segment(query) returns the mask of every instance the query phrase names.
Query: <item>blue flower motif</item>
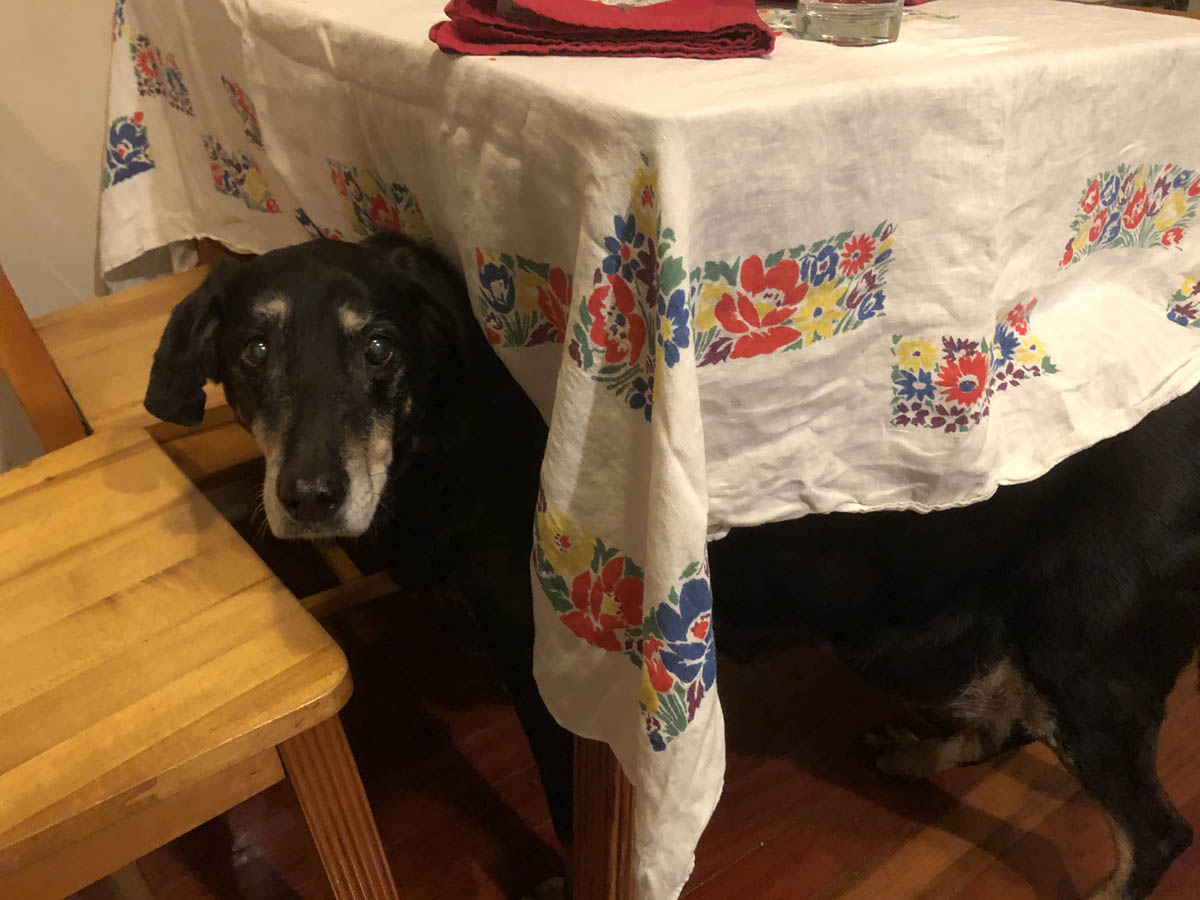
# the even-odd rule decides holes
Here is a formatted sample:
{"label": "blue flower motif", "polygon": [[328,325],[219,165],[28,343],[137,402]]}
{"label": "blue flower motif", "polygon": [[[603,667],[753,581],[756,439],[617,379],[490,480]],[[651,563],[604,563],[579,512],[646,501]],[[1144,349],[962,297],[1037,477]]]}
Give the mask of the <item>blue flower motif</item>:
{"label": "blue flower motif", "polygon": [[690,333],[689,322],[690,312],[684,290],[678,287],[668,300],[659,295],[658,304],[659,325],[657,338],[658,342],[663,348],[663,357],[668,367],[672,367],[677,364],[680,358],[680,349],[689,347]]}
{"label": "blue flower motif", "polygon": [[1121,228],[1121,219],[1120,210],[1114,210],[1107,220],[1103,229],[1095,242],[1097,246],[1102,246],[1114,240],[1120,234]]}
{"label": "blue flower motif", "polygon": [[1182,187],[1188,183],[1192,177],[1194,171],[1190,170],[1180,170],[1177,174],[1172,184],[1173,188],[1178,188]]}
{"label": "blue flower motif", "polygon": [[1177,306],[1170,309],[1167,314],[1169,320],[1184,327],[1188,327],[1190,323],[1186,316],[1181,313],[1178,306]]}
{"label": "blue flower motif", "polygon": [[815,287],[819,286],[836,275],[839,258],[836,248],[832,244],[828,244],[815,254],[809,253],[804,256],[800,263],[801,279]]}
{"label": "blue flower motif", "polygon": [[1006,323],[1002,322],[996,325],[991,364],[993,368],[1001,366],[1006,362],[1012,359],[1019,344],[1019,336]]}
{"label": "blue flower motif", "polygon": [[510,270],[506,266],[488,263],[483,266],[480,275],[480,283],[483,299],[491,308],[502,315],[511,312],[515,306],[515,286],[513,276]]}
{"label": "blue flower motif", "polygon": [[629,406],[635,410],[642,410],[647,422],[652,421],[652,411],[654,380],[654,376],[650,374],[649,378],[638,377],[634,379],[631,386],[632,392],[629,397]]}
{"label": "blue flower motif", "polygon": [[1106,208],[1112,206],[1116,201],[1120,192],[1121,180],[1116,174],[1112,174],[1106,181],[1103,188],[1101,189],[1100,198],[1101,204]]}
{"label": "blue flower motif", "polygon": [[603,272],[610,275],[620,272],[623,279],[630,282],[640,267],[640,263],[635,252],[645,243],[645,236],[637,230],[633,214],[631,212],[624,220],[619,216],[614,216],[614,235],[605,238],[604,243],[609,255],[604,260],[601,267]]}
{"label": "blue flower motif", "polygon": [[898,393],[902,399],[909,401],[932,401],[934,397],[934,387],[932,382],[933,372],[929,370],[919,370],[915,372],[905,369],[901,371],[900,381],[895,382]]}
{"label": "blue flower motif", "polygon": [[155,163],[150,157],[147,130],[141,123],[142,113],[135,113],[133,117],[120,116],[111,123],[105,155],[105,159],[112,184],[116,184],[155,167]]}
{"label": "blue flower motif", "polygon": [[883,290],[876,290],[864,297],[860,303],[857,310],[857,316],[860,321],[865,321],[870,318],[874,317],[877,313],[882,312],[885,299],[885,295]]}
{"label": "blue flower motif", "polygon": [[649,742],[653,750],[659,752],[666,750],[666,743],[660,732],[654,731],[648,735]]}
{"label": "blue flower motif", "polygon": [[660,604],[656,612],[657,621],[667,643],[658,653],[665,668],[684,684],[690,683],[700,676],[705,689],[711,688],[716,675],[716,660],[711,623],[712,595],[709,583],[706,578],[695,578],[685,583],[680,590],[678,611],[669,603]]}

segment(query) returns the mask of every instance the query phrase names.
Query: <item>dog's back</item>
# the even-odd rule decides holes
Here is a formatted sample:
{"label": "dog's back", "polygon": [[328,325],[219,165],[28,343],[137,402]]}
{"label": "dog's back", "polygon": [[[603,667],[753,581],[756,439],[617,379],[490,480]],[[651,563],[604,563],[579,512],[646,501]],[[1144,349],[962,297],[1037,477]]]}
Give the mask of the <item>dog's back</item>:
{"label": "dog's back", "polygon": [[1200,388],[1151,414],[1135,428],[1069,458],[1036,482],[1002,488],[988,502],[927,514],[896,512],[818,516],[736,532],[709,547],[714,590],[720,593],[717,639],[728,632],[752,640],[787,623],[816,630],[862,675],[900,697],[949,711],[960,730],[941,738],[921,740],[906,732],[886,732],[873,744],[882,770],[917,777],[988,756],[1033,737],[1049,744],[1106,810],[1116,838],[1118,866],[1097,897],[1146,897],[1172,860],[1190,843],[1191,831],[1156,780],[1155,751],[1168,693],[1200,641]]}

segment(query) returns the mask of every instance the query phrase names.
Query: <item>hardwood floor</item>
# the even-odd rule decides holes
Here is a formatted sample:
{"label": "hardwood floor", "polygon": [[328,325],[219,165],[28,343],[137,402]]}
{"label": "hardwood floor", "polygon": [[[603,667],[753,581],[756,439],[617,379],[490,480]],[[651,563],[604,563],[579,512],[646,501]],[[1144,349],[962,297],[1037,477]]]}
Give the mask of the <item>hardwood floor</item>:
{"label": "hardwood floor", "polygon": [[[774,898],[969,898],[973,900],[1078,897],[1112,866],[1112,844],[1101,815],[1044,747],[1030,747],[993,762],[944,773],[930,782],[904,783],[876,773],[861,748],[868,727],[905,715],[893,702],[863,686],[826,651],[803,651],[748,665],[721,660],[721,686],[728,727],[729,758],[725,794],[698,849],[695,871],[684,893],[688,900],[770,900]],[[325,622],[350,658],[357,690],[343,716],[402,896],[411,900],[506,900],[520,896],[557,870],[557,848],[532,760],[516,719],[495,683],[472,622],[455,603],[394,596],[340,614]],[[141,860],[138,866],[160,900],[330,898],[296,799],[285,782]],[[1183,813],[1200,831],[1200,696],[1195,668],[1187,669],[1170,698],[1159,767],[1166,788]],[[1160,900],[1194,900],[1200,880],[1200,841],[1172,867],[1155,896]],[[322,575],[290,548],[276,548],[311,587]]]}

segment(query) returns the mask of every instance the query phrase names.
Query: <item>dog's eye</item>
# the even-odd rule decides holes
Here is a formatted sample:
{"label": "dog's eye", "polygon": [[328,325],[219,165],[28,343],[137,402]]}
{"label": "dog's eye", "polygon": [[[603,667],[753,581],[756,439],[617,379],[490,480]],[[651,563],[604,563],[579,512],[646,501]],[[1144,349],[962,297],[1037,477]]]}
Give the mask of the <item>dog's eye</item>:
{"label": "dog's eye", "polygon": [[242,361],[247,365],[253,367],[258,367],[264,364],[268,355],[268,346],[264,338],[254,338],[247,343],[242,354]]}
{"label": "dog's eye", "polygon": [[374,366],[382,366],[391,360],[394,352],[392,344],[384,337],[377,335],[370,338],[366,345],[365,354],[369,363]]}

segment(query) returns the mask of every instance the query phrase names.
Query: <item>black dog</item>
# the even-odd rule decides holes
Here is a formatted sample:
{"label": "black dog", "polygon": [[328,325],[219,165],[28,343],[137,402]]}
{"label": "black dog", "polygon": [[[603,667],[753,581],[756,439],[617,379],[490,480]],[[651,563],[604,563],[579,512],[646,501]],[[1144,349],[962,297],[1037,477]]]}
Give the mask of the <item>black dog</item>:
{"label": "black dog", "polygon": [[[986,503],[934,513],[837,514],[734,532],[709,548],[714,586],[721,594],[716,635],[776,634],[787,625],[807,626],[825,636],[863,675],[903,698],[948,709],[963,727],[943,740],[922,741],[894,730],[874,740],[881,769],[914,777],[980,759],[1033,738],[1049,744],[1104,809],[1113,828],[1119,865],[1093,897],[1144,898],[1191,839],[1191,830],[1157,782],[1155,755],[1166,695],[1200,639],[1200,388],[1148,417],[1134,429],[1068,459],[1035,483],[1003,488]],[[200,421],[205,378],[221,381],[240,421],[256,435],[268,461],[264,498],[271,529],[282,537],[354,536],[369,528],[385,531],[396,581],[415,588],[452,584],[463,592],[489,635],[534,751],[560,838],[569,845],[571,830],[571,740],[548,716],[531,678],[532,629],[528,575],[530,520],[546,428],[472,322],[463,282],[436,254],[399,238],[380,236],[355,247],[323,240],[270,253],[248,264],[222,266],[174,311],[155,359],[146,407],[159,417],[186,424]]]}
{"label": "black dog", "polygon": [[1156,754],[1166,697],[1200,642],[1200,387],[1145,418],[1138,426],[1067,459],[1035,482],[1002,488],[984,503],[922,515],[911,511],[824,515],[732,533],[709,547],[714,591],[731,586],[718,605],[737,635],[772,632],[789,623],[814,629],[861,675],[893,694],[949,713],[960,727],[942,739],[920,741],[904,731],[876,735],[873,747],[882,770],[917,777],[981,759],[1034,738],[1048,744],[1105,812],[1117,847],[1117,869],[1091,896],[1127,900],[1149,896],[1168,866],[1190,843],[1193,831],[1170,801],[1157,778]]}
{"label": "black dog", "polygon": [[533,630],[529,574],[533,512],[546,427],[535,408],[505,370],[472,318],[463,279],[434,251],[396,236],[382,235],[356,245],[324,239],[275,251],[245,263],[225,260],[172,313],[154,358],[145,405],[158,418],[192,426],[203,418],[205,380],[220,382],[239,422],[256,437],[267,461],[263,503],[272,532],[282,538],[359,537],[370,530],[395,581],[409,591],[444,589],[463,598],[485,634],[534,753],[560,842],[571,846],[573,739],[548,714],[532,677]]}

